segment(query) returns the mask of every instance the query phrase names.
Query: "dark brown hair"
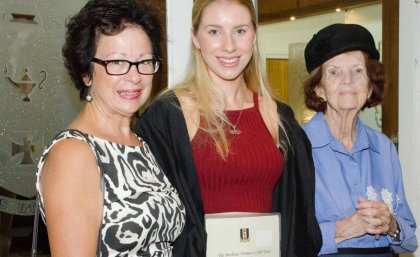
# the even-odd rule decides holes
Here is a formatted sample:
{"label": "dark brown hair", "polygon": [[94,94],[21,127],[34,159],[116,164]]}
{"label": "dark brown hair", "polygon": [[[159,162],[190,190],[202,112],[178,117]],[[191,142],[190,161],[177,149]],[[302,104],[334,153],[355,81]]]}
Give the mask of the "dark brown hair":
{"label": "dark brown hair", "polygon": [[162,37],[162,31],[157,17],[153,14],[153,10],[146,4],[141,4],[136,0],[89,0],[83,8],[75,15],[68,20],[66,24],[67,29],[65,38],[65,42],[62,50],[65,66],[75,86],[80,92],[80,99],[85,99],[89,88],[84,84],[83,76],[87,75],[90,79],[92,75],[92,59],[96,53],[97,43],[101,35],[115,35],[121,32],[130,25],[137,25],[142,28],[149,38],[152,46],[153,56],[160,57],[159,43]]}
{"label": "dark brown hair", "polygon": [[[365,54],[367,73],[369,80],[369,86],[372,90],[372,93],[363,106],[362,110],[367,107],[368,108],[376,106],[382,102],[384,98],[385,92],[385,68],[383,64],[376,60],[370,59],[367,54]],[[304,97],[305,103],[308,108],[313,110],[317,112],[325,112],[327,105],[326,101],[320,97],[316,93],[316,89],[321,86],[322,74],[322,70],[323,64],[313,70],[313,71],[303,84],[304,88]]]}

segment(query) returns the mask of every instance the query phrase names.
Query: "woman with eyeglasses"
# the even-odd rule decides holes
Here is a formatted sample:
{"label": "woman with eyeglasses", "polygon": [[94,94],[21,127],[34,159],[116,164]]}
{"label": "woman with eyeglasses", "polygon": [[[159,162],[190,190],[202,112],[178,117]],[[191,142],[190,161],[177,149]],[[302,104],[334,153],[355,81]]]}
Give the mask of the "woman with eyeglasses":
{"label": "woman with eyeglasses", "polygon": [[130,125],[133,114],[145,103],[151,91],[153,76],[159,69],[160,64],[158,44],[161,38],[160,26],[150,9],[134,0],[90,0],[68,23],[63,53],[65,65],[76,87],[80,92],[80,98],[86,101],[79,114],[66,130],[59,132],[45,149],[39,163],[37,175],[37,189],[40,200],[41,213],[47,227],[52,256],[56,257],[65,256],[85,257],[102,256],[172,256],[172,243],[178,238],[185,224],[185,207],[181,202],[177,192],[158,165],[146,142],[132,132]]}

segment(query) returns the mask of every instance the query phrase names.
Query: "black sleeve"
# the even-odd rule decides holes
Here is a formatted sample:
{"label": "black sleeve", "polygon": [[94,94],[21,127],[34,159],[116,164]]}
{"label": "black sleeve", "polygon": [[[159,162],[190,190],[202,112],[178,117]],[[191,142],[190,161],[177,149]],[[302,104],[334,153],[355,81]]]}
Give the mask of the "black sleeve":
{"label": "black sleeve", "polygon": [[282,238],[281,245],[282,257],[304,257],[317,256],[322,244],[322,235],[315,214],[315,171],[312,156],[312,151],[310,142],[305,133],[294,117],[294,113],[290,107],[282,103],[278,103],[278,111],[284,127],[279,129],[279,137],[287,144],[287,153],[282,153],[285,159],[284,170],[279,182],[276,186],[273,200],[273,209],[280,211],[282,222],[281,230]]}
{"label": "black sleeve", "polygon": [[135,133],[139,135],[149,146],[157,161],[171,183],[176,189],[186,209],[186,224],[181,234],[173,244],[173,257],[201,257],[205,256],[206,248],[206,236],[204,226],[204,212],[202,206],[200,189],[197,183],[192,182],[196,178],[195,171],[192,166],[193,162],[188,150],[190,146],[186,127],[182,112],[179,106],[179,102],[172,97],[157,99],[148,107],[135,124]]}

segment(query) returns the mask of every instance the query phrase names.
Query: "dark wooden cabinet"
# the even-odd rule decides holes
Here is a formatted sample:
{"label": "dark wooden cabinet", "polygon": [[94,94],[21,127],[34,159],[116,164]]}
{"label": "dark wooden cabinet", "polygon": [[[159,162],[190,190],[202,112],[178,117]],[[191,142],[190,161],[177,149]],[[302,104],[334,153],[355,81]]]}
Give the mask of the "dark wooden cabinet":
{"label": "dark wooden cabinet", "polygon": [[382,132],[392,139],[398,145],[398,96],[399,86],[398,84],[399,76],[398,72],[399,68],[399,56],[398,52],[399,46],[399,0],[387,0],[382,2],[382,43],[382,62],[385,66],[386,70],[386,93],[385,98],[382,104]]}
{"label": "dark wooden cabinet", "polygon": [[376,3],[380,3],[383,1],[373,0],[258,0],[258,9],[259,23],[269,23],[288,20],[292,16],[299,18],[311,16],[333,11],[337,8],[341,8],[342,9],[350,7],[354,7],[373,4]]}
{"label": "dark wooden cabinet", "polygon": [[264,15],[280,12],[285,12],[289,10],[292,10],[297,8],[297,1],[295,0],[284,0],[280,1],[276,0],[269,1],[271,0],[258,0],[258,7],[259,17],[261,20],[261,16]]}

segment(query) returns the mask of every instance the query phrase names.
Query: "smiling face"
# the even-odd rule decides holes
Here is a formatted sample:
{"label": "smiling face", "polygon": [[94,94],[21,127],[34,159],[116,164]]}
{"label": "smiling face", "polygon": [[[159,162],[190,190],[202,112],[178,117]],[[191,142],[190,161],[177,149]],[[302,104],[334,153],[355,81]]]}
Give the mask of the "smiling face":
{"label": "smiling face", "polygon": [[[131,116],[145,103],[151,92],[153,75],[145,75],[139,74],[135,65],[132,66],[127,74],[117,76],[107,74],[105,67],[97,63],[93,63],[93,69],[91,81],[85,81],[87,85],[91,85],[91,93],[94,99],[92,103],[98,105],[104,110],[112,114],[116,113],[125,116]],[[134,62],[152,58],[152,46],[149,38],[141,27],[133,25],[130,25],[117,35],[99,35],[95,57],[102,60],[126,60]]]}
{"label": "smiling face", "polygon": [[243,71],[248,64],[252,56],[254,46],[256,42],[256,34],[249,11],[245,6],[234,2],[216,0],[204,8],[199,26],[193,32],[192,40],[196,48],[200,49],[203,58],[208,67],[209,75],[213,82],[234,81],[232,80],[243,79]]}
{"label": "smiling face", "polygon": [[316,90],[317,95],[327,101],[327,108],[326,112],[332,111],[339,112],[344,112],[348,111],[357,112],[363,107],[366,101],[370,96],[372,92],[371,88],[369,86],[369,78],[367,74],[366,63],[366,56],[360,51],[351,51],[335,56],[322,64],[322,76],[321,85]]}

